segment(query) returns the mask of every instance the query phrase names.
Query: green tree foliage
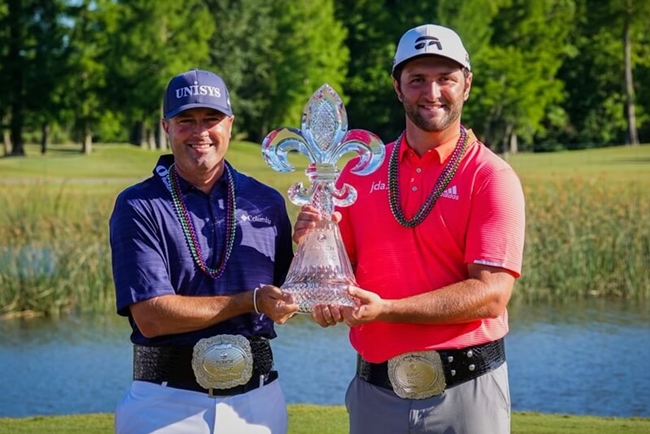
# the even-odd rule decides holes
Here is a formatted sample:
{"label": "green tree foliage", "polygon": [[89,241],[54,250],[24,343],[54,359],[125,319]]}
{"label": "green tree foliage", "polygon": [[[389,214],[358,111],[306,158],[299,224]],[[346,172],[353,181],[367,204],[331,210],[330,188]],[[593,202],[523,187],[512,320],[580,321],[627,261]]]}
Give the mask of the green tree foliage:
{"label": "green tree foliage", "polygon": [[305,105],[312,94],[326,82],[342,95],[349,53],[344,44],[345,36],[345,28],[334,18],[334,6],[332,0],[324,0],[317,2],[305,2],[301,0],[282,0],[277,3],[274,9],[274,14],[279,31],[276,45],[271,58],[274,79],[277,84],[276,91],[271,96],[271,105],[278,112],[271,116],[272,127],[287,125],[298,125]]}
{"label": "green tree foliage", "polygon": [[633,51],[636,55],[636,61],[634,71],[637,114],[637,124],[640,143],[645,136],[647,142],[650,135],[650,86],[648,85],[650,82],[650,33],[640,29],[635,30],[635,32],[637,42]]}
{"label": "green tree foliage", "polygon": [[202,0],[187,0],[180,2],[173,0],[125,0],[117,2],[117,18],[115,30],[109,37],[110,51],[107,57],[109,68],[108,76],[111,99],[109,107],[122,113],[135,124],[137,134],[134,141],[143,146],[155,147],[156,134],[159,130],[162,100],[165,87],[172,76],[205,63],[209,54],[209,41],[215,29],[215,20]]}
{"label": "green tree foliage", "polygon": [[390,75],[395,47],[405,30],[428,22],[450,26],[461,35],[470,55],[474,77],[472,93],[463,113],[463,122],[495,149],[551,150],[562,147],[591,146],[634,142],[635,131],[642,143],[650,137],[650,55],[650,36],[646,33],[644,17],[650,15],[650,3],[646,0],[433,0],[419,3],[390,0],[188,0],[9,0],[0,3],[0,80],[5,86],[0,94],[0,115],[6,154],[23,155],[22,139],[35,140],[43,136],[44,151],[50,129],[60,136],[82,141],[84,152],[90,152],[92,140],[129,140],[144,147],[163,146],[167,143],[159,128],[164,88],[171,77],[190,68],[210,69],[222,75],[229,87],[235,116],[235,136],[258,142],[273,128],[298,125],[304,107],[313,92],[324,83],[330,84],[344,99],[350,128],[365,128],[378,134],[386,142],[392,141],[404,127],[404,111],[394,93]]}
{"label": "green tree foliage", "polygon": [[337,15],[344,23],[348,29],[346,44],[350,49],[350,59],[348,76],[345,87],[349,100],[347,107],[351,126],[370,130],[380,135],[385,142],[393,141],[404,127],[404,111],[394,92],[391,77],[392,61],[400,37],[407,30],[422,24],[431,23],[449,26],[453,28],[461,35],[474,63],[489,41],[491,20],[503,0],[472,0],[460,2],[453,0],[443,0],[423,2],[407,2],[363,0],[338,0],[337,5]]}
{"label": "green tree foliage", "polygon": [[468,52],[473,66],[477,61],[480,66],[480,60],[483,52],[489,48],[490,42],[494,31],[492,25],[492,23],[500,9],[511,4],[511,0],[469,0],[461,2],[454,0],[439,0],[438,3],[437,13],[439,17],[439,23],[450,27],[454,29],[459,33]]}
{"label": "green tree foliage", "polygon": [[298,0],[285,0],[279,3],[276,12],[282,37],[278,42],[276,61],[275,76],[279,93],[275,99],[277,104],[285,105],[284,114],[276,117],[280,124],[294,124],[300,119],[305,104],[314,91],[326,82],[342,94],[349,54],[344,44],[345,30],[341,23],[335,19],[333,1],[305,2]]}
{"label": "green tree foliage", "polygon": [[[0,78],[3,82],[8,83],[8,77],[6,72],[7,68],[7,63],[4,61],[8,58],[9,36],[9,31],[10,27],[7,22],[8,12],[8,6],[6,2],[0,3],[0,59],[4,60],[0,62]],[[8,92],[0,92],[0,130],[2,130],[4,155],[8,155],[10,151],[10,137],[7,124],[8,115],[9,97]]]}
{"label": "green tree foliage", "polygon": [[[637,97],[639,82],[634,80],[634,72],[635,66],[641,63],[634,51],[634,46],[638,45],[647,32],[647,18],[650,14],[650,3],[646,0],[629,0],[615,1],[609,0],[603,3],[607,6],[610,16],[610,28],[613,33],[619,32],[623,46],[622,54],[624,71],[624,93],[625,97],[624,108],[624,113],[627,124],[626,144],[639,145],[637,126]],[[642,62],[648,64],[647,56]],[[646,120],[646,116],[641,116],[642,122]]]}
{"label": "green tree foliage", "polygon": [[[482,119],[481,134],[486,142],[500,149],[516,151],[519,145],[531,150],[534,136],[544,136],[547,114],[556,112],[563,98],[563,84],[557,77],[557,72],[563,61],[571,51],[568,35],[575,15],[573,0],[551,0],[532,2],[524,0],[514,0],[500,10],[493,20],[493,31],[490,46],[483,54],[474,79],[475,92],[473,96],[472,113],[474,119]],[[565,119],[560,112],[560,118]]]}
{"label": "green tree foliage", "polygon": [[215,31],[210,42],[209,62],[207,66],[223,77],[229,89],[233,109],[236,119],[233,129],[235,135],[257,141],[268,128],[270,114],[274,111],[269,96],[276,92],[277,84],[273,79],[271,59],[278,40],[279,29],[275,26],[272,14],[273,2],[254,0],[205,0],[211,15],[215,17],[230,17],[217,21]]}
{"label": "green tree foliage", "polygon": [[6,103],[9,128],[9,136],[11,143],[11,155],[24,155],[22,132],[24,124],[24,113],[23,90],[25,86],[21,70],[26,67],[27,62],[21,54],[26,39],[28,23],[25,11],[20,0],[8,0],[6,4],[6,13],[1,27],[6,28],[6,47],[3,51],[2,68],[2,77],[3,81],[10,84],[6,90]]}
{"label": "green tree foliage", "polygon": [[394,93],[391,77],[392,63],[395,50],[400,37],[408,29],[427,22],[436,22],[435,10],[437,2],[410,2],[359,0],[337,0],[336,5],[336,16],[346,25],[348,35],[345,43],[350,51],[350,60],[345,88],[345,93],[349,98],[349,102],[346,106],[351,127],[367,129],[377,134],[386,142],[393,141],[404,127],[404,117],[403,110]]}
{"label": "green tree foliage", "polygon": [[[400,31],[406,25],[397,22],[388,3],[369,0],[338,0],[336,4],[336,15],[347,28],[345,44],[350,50],[347,76],[343,89],[350,128],[361,128],[375,132],[385,141],[395,137],[404,125],[391,126],[391,122],[398,113],[399,106],[393,92],[390,76],[393,54]],[[403,121],[398,117],[398,121]]]}
{"label": "green tree foliage", "polygon": [[490,123],[485,121],[491,117],[486,112],[486,107],[491,110],[493,103],[500,101],[499,96],[501,89],[501,85],[496,89],[485,89],[480,85],[489,81],[489,74],[493,73],[491,65],[495,58],[501,59],[500,55],[495,57],[491,43],[493,32],[493,21],[500,9],[511,4],[511,0],[473,0],[462,2],[451,0],[441,0],[438,4],[439,23],[455,29],[461,37],[470,57],[473,75],[473,87],[468,101],[465,105],[463,116],[463,123],[474,130],[486,143],[491,144]]}
{"label": "green tree foliage", "polygon": [[66,89],[64,101],[65,106],[64,115],[72,125],[75,139],[81,142],[83,152],[89,154],[92,150],[93,135],[98,131],[109,128],[113,122],[106,122],[111,112],[107,103],[111,95],[107,80],[108,67],[107,56],[111,49],[108,39],[109,34],[115,31],[116,7],[110,0],[85,0],[70,8],[70,17],[74,23],[69,41],[69,49],[70,55],[67,60],[67,68],[70,72],[65,81]]}
{"label": "green tree foliage", "polygon": [[11,155],[24,155],[23,134],[25,128],[48,130],[50,122],[59,108],[60,87],[58,83],[64,75],[64,68],[66,55],[65,42],[67,30],[62,21],[66,6],[64,0],[8,0],[6,4],[0,8],[0,26],[5,30],[0,33],[0,39],[6,43],[0,53],[0,62],[3,66],[0,70],[0,79],[7,84],[3,98],[3,108],[1,114],[9,119],[10,139],[12,146]]}
{"label": "green tree foliage", "polygon": [[25,109],[29,114],[26,124],[27,128],[41,129],[41,152],[45,153],[50,140],[50,133],[52,124],[62,120],[59,115],[64,107],[65,90],[65,78],[72,75],[66,64],[69,54],[69,48],[65,42],[69,38],[70,27],[63,22],[68,9],[64,1],[56,0],[38,2],[32,11],[36,16],[29,28],[30,39],[33,38],[32,52],[29,59],[29,67],[23,73],[23,78],[27,84],[24,89],[25,101]]}
{"label": "green tree foliage", "polygon": [[[650,13],[650,3],[645,0],[602,1],[598,0],[577,0],[580,18],[574,41],[580,55],[564,63],[559,77],[566,83],[568,95],[565,108],[571,113],[571,124],[565,141],[600,145],[630,141],[630,129],[637,130],[629,122],[641,126],[647,122],[648,104],[643,99],[634,97],[643,91],[642,81],[634,79],[634,70],[639,66],[643,77],[643,68],[647,68],[650,61],[648,49],[647,17]],[[630,63],[627,72],[625,57],[627,35],[630,53]],[[630,120],[630,106],[635,120]],[[634,115],[635,108],[639,109],[638,116]],[[628,83],[625,74],[629,72]]]}
{"label": "green tree foliage", "polygon": [[260,142],[270,130],[283,126],[298,126],[304,106],[313,92],[324,83],[328,83],[341,94],[348,60],[348,51],[344,44],[345,30],[335,18],[333,1],[305,2],[301,0],[258,1],[252,0],[206,0],[214,17],[228,15],[231,19],[219,21],[213,39],[211,56],[215,71],[221,73],[228,84],[231,91],[233,108],[237,116],[236,131],[251,141]]}

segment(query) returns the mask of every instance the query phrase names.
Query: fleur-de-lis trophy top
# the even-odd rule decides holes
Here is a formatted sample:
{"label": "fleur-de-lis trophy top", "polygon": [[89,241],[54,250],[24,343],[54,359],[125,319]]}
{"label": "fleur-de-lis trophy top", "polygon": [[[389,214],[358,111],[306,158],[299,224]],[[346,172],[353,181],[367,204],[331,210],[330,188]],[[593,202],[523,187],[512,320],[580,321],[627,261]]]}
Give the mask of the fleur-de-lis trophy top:
{"label": "fleur-de-lis trophy top", "polygon": [[347,152],[356,152],[361,158],[351,171],[356,174],[365,175],[374,172],[384,160],[385,148],[381,139],[369,131],[358,129],[348,130],[347,112],[340,97],[330,85],[324,84],[312,95],[303,112],[301,130],[289,127],[279,128],[268,134],[262,143],[262,152],[265,160],[270,167],[279,172],[290,172],[296,169],[287,159],[288,152],[297,151],[308,157],[310,164],[305,171],[312,183],[309,189],[304,188],[302,183],[296,183],[288,190],[288,196],[292,203],[298,205],[313,204],[327,219],[332,214],[334,205],[341,206],[351,205],[356,199],[357,195],[355,189],[346,184],[339,191],[334,185],[339,173],[336,163]]}
{"label": "fleur-de-lis trophy top", "polygon": [[292,203],[300,206],[310,204],[319,210],[324,219],[302,237],[282,288],[293,295],[302,313],[310,313],[314,306],[328,304],[354,306],[354,301],[347,293],[348,285],[356,285],[352,267],[342,242],[338,225],[329,220],[335,206],[349,206],[357,200],[357,191],[347,183],[337,190],[335,183],[340,172],[335,163],[347,152],[356,152],[360,157],[351,171],[359,175],[367,175],[375,171],[384,162],[385,148],[379,137],[368,131],[357,129],[348,131],[347,113],[341,99],[331,86],[324,83],[311,97],[304,109],[300,130],[288,127],[276,129],[266,136],[262,144],[262,155],[270,167],[279,172],[290,172],[296,169],[286,158],[290,151],[297,151],[305,155],[310,162],[305,172],[311,182],[310,188],[305,188],[302,183],[295,183],[288,191],[288,196]]}

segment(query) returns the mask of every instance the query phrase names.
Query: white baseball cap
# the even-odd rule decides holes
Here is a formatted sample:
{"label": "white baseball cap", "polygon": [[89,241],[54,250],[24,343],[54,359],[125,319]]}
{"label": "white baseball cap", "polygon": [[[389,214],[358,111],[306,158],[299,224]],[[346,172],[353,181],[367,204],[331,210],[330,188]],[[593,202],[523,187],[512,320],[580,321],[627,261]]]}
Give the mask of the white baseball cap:
{"label": "white baseball cap", "polygon": [[445,57],[455,61],[469,70],[471,70],[469,56],[458,34],[454,31],[448,28],[442,26],[430,24],[426,24],[408,30],[400,39],[394,58],[392,72],[406,61],[425,55],[435,55]]}

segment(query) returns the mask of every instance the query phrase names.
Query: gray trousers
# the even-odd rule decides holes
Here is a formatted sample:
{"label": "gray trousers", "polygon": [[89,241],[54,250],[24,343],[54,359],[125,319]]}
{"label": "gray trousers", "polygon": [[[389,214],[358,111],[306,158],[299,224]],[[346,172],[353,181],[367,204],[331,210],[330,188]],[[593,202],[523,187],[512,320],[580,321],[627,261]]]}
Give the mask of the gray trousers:
{"label": "gray trousers", "polygon": [[348,388],[345,399],[346,406],[349,416],[350,434],[510,434],[511,409],[507,366],[505,362],[502,366],[473,380],[448,389],[441,395],[422,400],[409,400],[398,397],[393,391],[373,385],[355,376]]}

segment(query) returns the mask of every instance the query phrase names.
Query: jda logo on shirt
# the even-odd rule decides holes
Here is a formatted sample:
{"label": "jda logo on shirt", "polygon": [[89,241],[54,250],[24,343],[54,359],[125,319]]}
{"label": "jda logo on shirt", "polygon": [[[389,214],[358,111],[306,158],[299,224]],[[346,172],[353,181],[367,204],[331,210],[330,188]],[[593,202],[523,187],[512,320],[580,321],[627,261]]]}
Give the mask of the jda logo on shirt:
{"label": "jda logo on shirt", "polygon": [[373,193],[374,191],[387,190],[388,188],[387,184],[385,182],[379,181],[375,181],[377,182],[372,182],[370,189],[370,193]]}
{"label": "jda logo on shirt", "polygon": [[[457,186],[453,186],[446,189],[442,192],[441,197],[458,201],[459,199],[458,191]],[[370,188],[370,193],[377,191],[387,190],[388,188],[387,183],[380,181],[373,181]]]}

